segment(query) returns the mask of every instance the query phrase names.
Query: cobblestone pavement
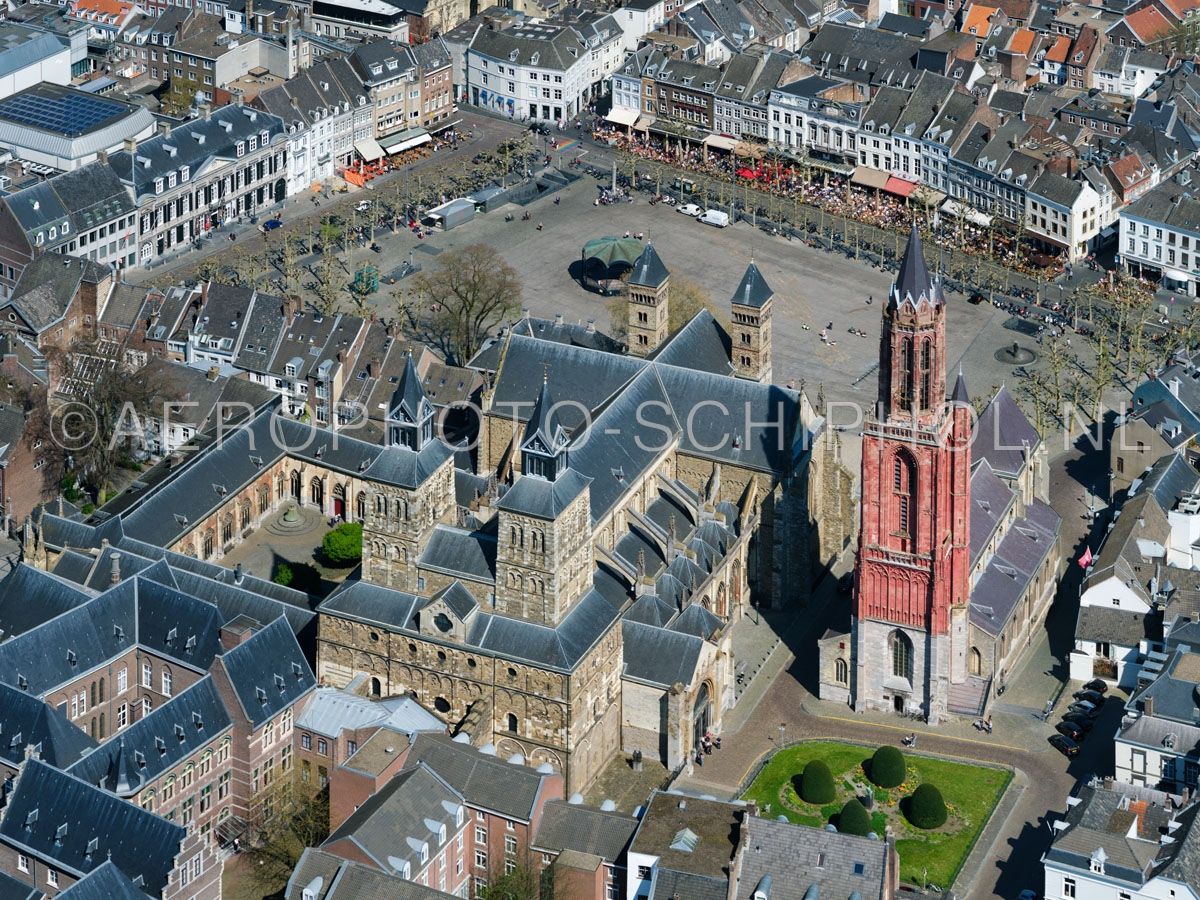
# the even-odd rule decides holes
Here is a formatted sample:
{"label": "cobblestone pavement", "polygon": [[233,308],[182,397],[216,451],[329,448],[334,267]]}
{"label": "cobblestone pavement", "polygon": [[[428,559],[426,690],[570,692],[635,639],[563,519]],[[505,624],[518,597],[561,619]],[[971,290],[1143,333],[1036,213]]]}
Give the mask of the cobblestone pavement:
{"label": "cobblestone pavement", "polygon": [[[1078,567],[1070,563],[1046,626],[1027,650],[1002,698],[992,709],[994,732],[988,736],[976,731],[968,720],[955,720],[933,728],[886,714],[860,714],[843,705],[819,701],[809,690],[815,677],[814,642],[835,605],[849,600],[836,593],[836,579],[827,577],[817,588],[810,608],[779,627],[785,646],[760,673],[725,722],[723,749],[705,758],[704,766],[685,771],[673,786],[687,792],[737,797],[767,757],[782,745],[821,738],[855,741],[870,745],[898,743],[905,733],[918,732],[918,752],[1013,767],[1014,779],[956,881],[955,892],[967,898],[1004,897],[1011,900],[1025,888],[1042,889],[1040,857],[1049,840],[1048,819],[1065,809],[1065,800],[1078,780],[1112,771],[1112,744],[1103,736],[1113,732],[1120,717],[1121,699],[1111,699],[1081,755],[1068,763],[1045,742],[1056,720],[1043,721],[1040,715],[1047,700],[1055,700],[1057,713],[1067,701],[1065,655],[1069,650],[1077,606]],[[1104,468],[1097,455],[1084,443],[1051,463],[1051,499],[1064,518],[1062,544],[1069,561],[1077,557],[1086,538],[1095,543],[1094,530],[1104,527],[1090,520],[1086,485]],[[835,573],[852,563],[849,554],[840,561]]]}

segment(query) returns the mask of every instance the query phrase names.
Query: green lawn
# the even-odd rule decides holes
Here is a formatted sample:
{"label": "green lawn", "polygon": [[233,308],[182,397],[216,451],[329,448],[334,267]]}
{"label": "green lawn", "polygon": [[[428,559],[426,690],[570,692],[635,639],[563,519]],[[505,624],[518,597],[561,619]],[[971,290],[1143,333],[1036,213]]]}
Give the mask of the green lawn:
{"label": "green lawn", "polygon": [[[902,881],[919,885],[926,881],[948,890],[1012,776],[1008,770],[948,761],[905,753],[909,773],[904,785],[891,791],[873,788],[877,802],[871,816],[873,829],[882,835],[888,823],[892,826],[900,861]],[[772,757],[743,796],[756,801],[764,817],[783,815],[798,824],[822,828],[832,813],[868,783],[862,767],[874,749],[863,746],[836,742],[810,742],[787,747]],[[950,818],[943,828],[927,832],[912,827],[899,812],[898,802],[924,781],[938,786],[950,811]],[[837,802],[821,808],[801,801],[791,782],[812,759],[824,760],[833,774],[838,794]]]}

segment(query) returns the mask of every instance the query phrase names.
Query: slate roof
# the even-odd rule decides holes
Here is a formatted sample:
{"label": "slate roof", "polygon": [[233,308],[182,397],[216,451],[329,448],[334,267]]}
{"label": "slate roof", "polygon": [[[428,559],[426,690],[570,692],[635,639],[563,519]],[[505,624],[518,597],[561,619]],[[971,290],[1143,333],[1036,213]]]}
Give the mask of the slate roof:
{"label": "slate roof", "polygon": [[68,900],[148,900],[148,895],[142,891],[113,863],[107,860],[83,878],[56,896]]}
{"label": "slate roof", "polygon": [[[1078,793],[1079,802],[1067,809],[1065,817],[1067,827],[1056,832],[1045,856],[1048,861],[1090,872],[1092,855],[1098,850],[1105,852],[1104,873],[1107,880],[1140,886],[1178,860],[1179,853],[1184,853],[1186,864],[1200,862],[1195,853],[1195,802],[1181,815],[1150,799],[1166,796],[1130,785],[1116,783],[1110,788],[1097,784],[1082,786]],[[1182,834],[1177,829],[1174,843],[1160,846],[1159,835],[1166,833],[1168,821],[1177,816],[1187,828]],[[1196,867],[1183,877],[1185,882],[1195,883]]]}
{"label": "slate roof", "polygon": [[69,721],[65,715],[37,698],[6,684],[0,684],[0,758],[16,768],[24,761],[26,745],[38,746],[40,758],[51,765],[64,769],[97,746],[86,732]]}
{"label": "slate roof", "polygon": [[669,272],[659,256],[651,244],[647,243],[641,255],[636,261],[629,277],[629,284],[657,288],[669,278]]}
{"label": "slate roof", "polygon": [[[0,819],[0,837],[8,844],[27,849],[35,856],[77,877],[87,873],[110,859],[135,884],[140,877],[142,889],[157,897],[164,891],[186,833],[184,828],[33,758],[26,762]],[[63,824],[67,826],[66,834],[59,838]],[[88,846],[94,837],[96,844],[91,850]]]}
{"label": "slate roof", "polygon": [[598,856],[610,865],[616,864],[621,858],[638,824],[638,820],[627,814],[552,799],[545,804],[537,829],[531,839],[531,845],[540,850],[555,852],[569,849]]}
{"label": "slate roof", "polygon": [[[743,828],[748,829],[747,850],[743,858],[736,900],[752,900],[754,891],[764,877],[771,877],[771,897],[781,900],[797,900],[810,895],[842,899],[851,897],[878,898],[890,896],[888,861],[889,847],[886,841],[828,831],[749,815],[744,820]],[[857,866],[861,866],[863,873],[857,874]]]}
{"label": "slate roof", "polygon": [[[359,806],[321,845],[334,850],[344,843],[373,861],[382,871],[401,875],[404,861],[408,863],[410,872],[414,873],[422,867],[421,850],[424,844],[429,859],[436,857],[453,839],[457,830],[456,817],[464,802],[463,796],[425,763],[419,761],[396,776]],[[445,841],[439,842],[439,826],[445,827]]]}
{"label": "slate roof", "polygon": [[774,292],[766,282],[756,264],[751,260],[731,298],[731,304],[761,309],[773,298]]}
{"label": "slate roof", "polygon": [[316,686],[316,680],[285,618],[280,617],[254,633],[250,638],[222,655],[221,660],[241,707],[253,730],[308,693]]}
{"label": "slate roof", "polygon": [[454,785],[469,806],[489,810],[518,821],[531,822],[534,809],[546,790],[544,776],[528,766],[512,764],[491,755],[486,755],[470,745],[457,743],[447,736],[422,733],[417,735],[410,753],[410,760],[425,763],[447,783]]}
{"label": "slate roof", "polygon": [[553,482],[537,476],[519,476],[514,483],[500,498],[496,508],[551,521],[568,507],[593,480],[582,475],[573,468],[567,468]]}
{"label": "slate roof", "polygon": [[1195,491],[1200,483],[1200,475],[1183,454],[1173,453],[1164,456],[1155,462],[1141,479],[1135,493],[1146,491],[1152,493],[1159,506],[1165,511],[1174,510],[1183,495]]}
{"label": "slate roof", "polygon": [[[995,472],[1006,475],[1016,475],[1022,471],[1027,461],[1027,455],[1039,447],[1041,439],[1018,405],[1006,386],[1002,386],[996,395],[980,415],[975,427],[972,446],[972,459],[986,459]],[[1023,449],[1027,442],[1029,450]]]}
{"label": "slate roof", "polygon": [[355,862],[351,862],[317,848],[306,848],[289,880],[284,894],[285,900],[445,900],[445,893]]}
{"label": "slate roof", "polygon": [[1019,516],[1013,521],[984,570],[978,577],[971,590],[970,621],[991,635],[999,635],[1008,623],[1021,598],[1025,595],[1045,560],[1054,548],[1058,536],[1059,518],[1049,506],[1036,499],[1029,506],[1042,506],[1048,511],[1051,528],[1041,527],[1047,516],[1034,519]]}
{"label": "slate roof", "polygon": [[40,334],[62,319],[81,282],[96,282],[105,277],[106,270],[97,263],[58,252],[48,252],[27,263],[5,306],[12,306],[32,331]]}
{"label": "slate roof", "polygon": [[177,126],[165,135],[156,135],[139,143],[132,160],[128,151],[120,151],[109,156],[109,164],[123,183],[129,184],[132,177],[137,197],[155,193],[155,179],[177,171],[184,165],[190,166],[190,176],[194,181],[214,165],[237,159],[236,144],[266,131],[272,144],[286,139],[283,122],[277,117],[250,107],[231,105],[215,109],[207,119],[197,119]]}
{"label": "slate roof", "polygon": [[[30,630],[59,615],[86,603],[93,595],[89,592],[70,583],[60,575],[48,573],[20,561],[0,582],[0,639],[9,639]],[[89,567],[93,560],[85,556]],[[32,597],[38,598],[36,603],[29,602]]]}
{"label": "slate roof", "polygon": [[971,478],[971,507],[969,515],[971,564],[974,565],[996,530],[1002,523],[1009,507],[1017,500],[1010,487],[994,473],[985,457],[975,465]]}
{"label": "slate roof", "polygon": [[76,777],[125,798],[131,797],[179,763],[212,742],[233,725],[211,675],[206,675],[198,681],[112,736],[108,741],[66,770]]}
{"label": "slate roof", "polygon": [[622,677],[667,689],[678,683],[689,684],[693,677],[703,643],[702,638],[644,624],[624,618],[621,622],[624,666]]}
{"label": "slate roof", "polygon": [[1075,630],[1075,639],[1099,642],[1108,642],[1121,647],[1136,648],[1142,640],[1160,640],[1162,635],[1161,620],[1155,614],[1145,614],[1118,608],[1088,605],[1081,605],[1078,612]]}
{"label": "slate roof", "polygon": [[918,228],[914,228],[910,234],[889,299],[889,304],[895,308],[906,302],[914,305],[924,302],[936,304],[944,302],[940,287],[930,274],[925,261]]}
{"label": "slate roof", "polygon": [[[31,887],[5,872],[0,871],[0,896],[6,900],[44,900],[46,895],[38,888]],[[115,900],[124,900],[118,896]]]}
{"label": "slate roof", "polygon": [[16,686],[38,697],[138,645],[202,671],[207,669],[219,648],[219,630],[222,620],[218,610],[212,605],[159,584],[135,577],[17,637],[0,644],[0,682]]}
{"label": "slate roof", "polygon": [[706,308],[702,310],[677,331],[652,355],[652,359],[660,364],[676,366],[721,375],[730,375],[734,371],[730,359],[731,340],[728,333]]}
{"label": "slate roof", "polygon": [[[432,532],[418,560],[418,567],[430,569],[483,582],[493,583],[495,579],[497,545],[495,535],[485,531],[471,531],[446,525],[437,525]],[[517,482],[528,480],[523,478]]]}

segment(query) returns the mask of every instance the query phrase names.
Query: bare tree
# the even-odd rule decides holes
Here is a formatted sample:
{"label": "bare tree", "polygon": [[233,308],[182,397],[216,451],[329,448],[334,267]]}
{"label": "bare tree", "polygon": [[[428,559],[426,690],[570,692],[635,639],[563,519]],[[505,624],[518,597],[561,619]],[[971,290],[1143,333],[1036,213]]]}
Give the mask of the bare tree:
{"label": "bare tree", "polygon": [[256,831],[246,851],[255,880],[265,889],[279,888],[284,885],[307,847],[319,846],[329,835],[329,796],[327,787],[314,794],[296,790],[289,780],[281,777],[256,797],[256,807],[251,821]]}
{"label": "bare tree", "polygon": [[440,348],[449,360],[456,364],[463,364],[472,357],[490,331],[519,312],[522,290],[517,272],[489,245],[476,243],[442,253],[431,270],[418,273],[414,278],[411,294],[401,300],[401,310],[417,337]]}

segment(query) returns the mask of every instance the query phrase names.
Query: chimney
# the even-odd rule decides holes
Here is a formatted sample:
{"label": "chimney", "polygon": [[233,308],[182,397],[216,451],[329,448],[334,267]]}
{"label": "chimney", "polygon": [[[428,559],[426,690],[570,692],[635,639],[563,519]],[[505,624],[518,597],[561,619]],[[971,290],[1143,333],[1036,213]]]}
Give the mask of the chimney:
{"label": "chimney", "polygon": [[1143,702],[1143,712],[1145,716],[1153,717],[1154,713],[1154,696],[1147,696]]}
{"label": "chimney", "polygon": [[207,380],[214,383],[219,377],[220,372],[219,367],[214,365],[209,367],[207,371]]}
{"label": "chimney", "polygon": [[226,650],[230,650],[240,645],[252,637],[255,631],[254,627],[257,623],[245,616],[239,616],[219,628],[219,635],[221,646]]}
{"label": "chimney", "polygon": [[165,136],[169,134],[171,130],[171,126],[169,122],[163,121],[159,121],[157,124],[157,133],[162,136]]}
{"label": "chimney", "polygon": [[1179,395],[1180,381],[1178,378],[1172,378],[1169,383],[1169,388],[1172,395],[1178,399]]}
{"label": "chimney", "polygon": [[555,317],[555,326],[562,326],[564,323],[564,317],[562,313],[557,313]]}
{"label": "chimney", "polygon": [[111,570],[110,581],[112,585],[116,585],[120,583],[121,579],[120,568],[120,552],[113,552],[111,555]]}
{"label": "chimney", "polygon": [[238,563],[235,567],[233,576],[234,580],[234,583],[240,585],[244,579],[242,564]]}

